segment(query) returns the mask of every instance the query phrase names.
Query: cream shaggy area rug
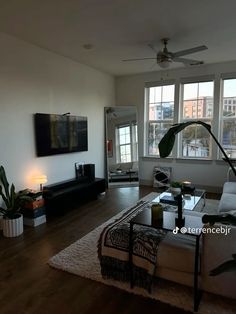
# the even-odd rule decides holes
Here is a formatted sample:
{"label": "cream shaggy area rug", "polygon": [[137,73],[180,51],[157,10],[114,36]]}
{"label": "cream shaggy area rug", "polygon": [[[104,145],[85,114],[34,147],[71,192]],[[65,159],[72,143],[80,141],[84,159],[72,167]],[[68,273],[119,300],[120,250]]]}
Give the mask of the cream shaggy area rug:
{"label": "cream shaggy area rug", "polygon": [[[186,310],[193,311],[193,291],[187,287],[163,280],[159,280],[158,284],[154,284],[151,295],[147,291],[137,287],[130,289],[129,283],[120,282],[112,280],[104,280],[101,275],[100,270],[100,264],[97,255],[97,242],[100,234],[104,227],[115,219],[122,215],[126,209],[121,212],[95,229],[91,232],[54,256],[49,261],[49,265],[58,269],[59,269],[109,285],[125,290],[132,293],[157,300]],[[203,314],[231,314],[236,313],[236,302],[213,295],[207,293],[203,293],[199,307],[198,313]],[[218,205],[218,201],[212,200],[207,200],[205,210],[203,211],[209,211],[214,212]],[[143,199],[153,198],[154,193],[152,193]]]}

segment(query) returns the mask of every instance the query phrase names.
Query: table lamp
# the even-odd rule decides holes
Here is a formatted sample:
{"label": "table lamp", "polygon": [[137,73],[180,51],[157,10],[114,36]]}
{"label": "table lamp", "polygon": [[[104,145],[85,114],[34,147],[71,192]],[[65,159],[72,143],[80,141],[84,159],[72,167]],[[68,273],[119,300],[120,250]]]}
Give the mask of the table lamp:
{"label": "table lamp", "polygon": [[44,190],[43,189],[43,184],[47,182],[47,176],[45,175],[39,175],[34,177],[34,182],[40,184],[40,191]]}

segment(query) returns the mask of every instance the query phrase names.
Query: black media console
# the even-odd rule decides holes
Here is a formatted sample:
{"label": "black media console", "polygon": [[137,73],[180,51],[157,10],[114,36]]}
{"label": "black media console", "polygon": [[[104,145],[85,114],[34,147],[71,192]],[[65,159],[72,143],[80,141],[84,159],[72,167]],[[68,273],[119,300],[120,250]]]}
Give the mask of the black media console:
{"label": "black media console", "polygon": [[80,180],[74,179],[61,182],[46,186],[44,186],[43,191],[43,196],[45,200],[46,212],[47,216],[65,213],[67,211],[70,209],[75,208],[80,204],[93,199],[96,199],[99,194],[105,191],[105,179],[96,178],[93,180],[86,180],[88,179]]}

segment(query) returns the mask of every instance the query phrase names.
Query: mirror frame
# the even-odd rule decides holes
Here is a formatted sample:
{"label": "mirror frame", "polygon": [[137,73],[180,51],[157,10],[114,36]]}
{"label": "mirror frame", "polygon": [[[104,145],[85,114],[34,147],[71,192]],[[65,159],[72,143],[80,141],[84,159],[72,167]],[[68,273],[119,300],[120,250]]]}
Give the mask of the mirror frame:
{"label": "mirror frame", "polygon": [[[135,106],[111,106],[109,107],[104,107],[104,138],[105,136],[104,145],[104,175],[106,182],[106,186],[108,189],[109,185],[109,181],[108,170],[109,164],[108,157],[109,159],[108,152],[108,142],[110,139],[108,135],[108,121],[107,117],[110,112],[109,111],[117,109],[124,109],[122,110],[129,109],[134,109],[134,112],[136,116],[137,126],[138,128],[138,116],[137,107]],[[137,134],[138,146],[139,148],[139,138]],[[138,162],[139,160],[139,152],[138,154]],[[114,153],[114,147],[113,149],[113,155]]]}

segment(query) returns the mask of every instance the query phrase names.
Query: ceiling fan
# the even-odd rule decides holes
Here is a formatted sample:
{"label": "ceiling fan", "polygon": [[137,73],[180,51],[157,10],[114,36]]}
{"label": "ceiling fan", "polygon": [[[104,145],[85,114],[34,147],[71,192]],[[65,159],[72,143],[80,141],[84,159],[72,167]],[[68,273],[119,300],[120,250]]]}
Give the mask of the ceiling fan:
{"label": "ceiling fan", "polygon": [[208,49],[205,45],[199,46],[192,48],[176,52],[175,53],[168,51],[167,46],[169,40],[168,38],[164,38],[161,40],[164,45],[164,49],[160,51],[156,51],[155,47],[151,44],[147,45],[156,52],[156,57],[141,58],[131,59],[126,59],[121,61],[131,61],[146,60],[151,59],[149,60],[155,59],[158,65],[162,68],[168,68],[172,62],[179,62],[184,64],[185,65],[199,65],[204,63],[205,62],[196,60],[190,59],[186,59],[181,57],[183,56],[201,51]]}

